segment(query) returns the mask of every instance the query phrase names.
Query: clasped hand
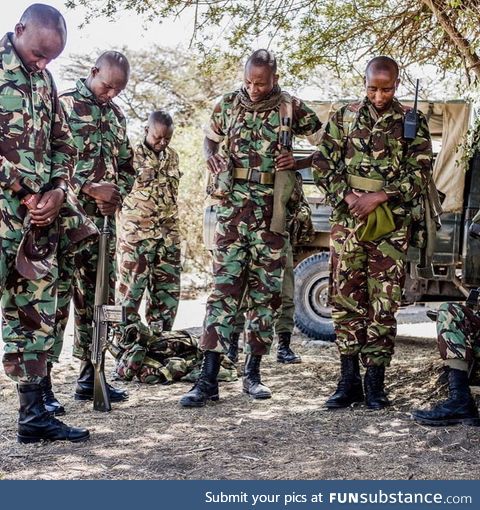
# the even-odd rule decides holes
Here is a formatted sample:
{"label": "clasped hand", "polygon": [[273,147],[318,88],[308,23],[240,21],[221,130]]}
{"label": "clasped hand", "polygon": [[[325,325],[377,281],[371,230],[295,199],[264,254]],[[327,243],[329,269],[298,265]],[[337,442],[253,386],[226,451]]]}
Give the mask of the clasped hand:
{"label": "clasped hand", "polygon": [[53,189],[42,194],[28,195],[25,197],[24,202],[30,213],[32,224],[33,224],[39,227],[44,227],[50,225],[58,216],[65,197],[64,191],[60,189]]}
{"label": "clasped hand", "polygon": [[88,187],[84,192],[96,200],[95,201],[102,215],[106,216],[114,214],[116,210],[121,204],[121,196],[119,188],[116,184],[101,181],[97,183],[90,183]]}
{"label": "clasped hand", "polygon": [[385,202],[388,198],[384,191],[367,193],[354,190],[345,197],[346,202],[352,215],[361,220],[365,219],[370,213],[374,211],[376,207]]}

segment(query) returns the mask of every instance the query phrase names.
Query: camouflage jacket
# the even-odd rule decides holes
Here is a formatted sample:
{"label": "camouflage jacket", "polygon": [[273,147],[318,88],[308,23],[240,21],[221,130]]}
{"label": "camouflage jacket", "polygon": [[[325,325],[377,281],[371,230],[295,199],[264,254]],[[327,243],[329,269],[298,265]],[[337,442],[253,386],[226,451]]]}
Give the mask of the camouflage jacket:
{"label": "camouflage jacket", "polygon": [[[238,91],[225,95],[215,107],[209,123],[205,128],[205,135],[214,142],[220,143],[224,142],[224,153],[229,157],[233,167],[254,169],[260,172],[273,173],[275,169],[275,159],[279,155],[280,105],[270,110],[260,112],[250,111],[242,106],[237,100]],[[315,133],[321,128],[321,124],[316,114],[298,98],[292,97],[292,135],[306,136]],[[241,206],[244,201],[250,199],[264,206],[262,196],[274,194],[272,187],[251,183],[244,183],[238,181],[234,183],[230,199],[233,205]]]}
{"label": "camouflage jacket", "polygon": [[159,238],[177,231],[178,215],[177,199],[178,195],[179,180],[182,175],[179,168],[179,160],[178,155],[174,149],[167,147],[166,151],[159,155],[147,147],[144,142],[136,145],[133,165],[136,173],[136,177],[132,190],[124,200],[119,223],[120,231],[119,235],[130,242]]}
{"label": "camouflage jacket", "polygon": [[388,195],[388,203],[394,215],[397,215],[399,225],[409,225],[412,220],[417,221],[423,216],[423,201],[421,200],[426,188],[426,177],[431,170],[432,160],[431,140],[426,119],[421,112],[417,135],[414,140],[408,141],[403,138],[403,121],[407,109],[394,99],[391,108],[379,117],[366,97],[362,102],[350,104],[339,109],[326,124],[318,149],[313,158],[313,176],[318,187],[326,193],[327,201],[333,206],[332,220],[342,222],[354,227],[355,221],[351,216],[344,198],[351,190],[347,182],[347,175],[350,174],[384,181],[383,191]]}
{"label": "camouflage jacket", "polygon": [[122,197],[126,196],[132,188],[135,176],[132,164],[133,153],[126,133],[126,120],[120,108],[112,102],[103,105],[98,103],[92,93],[85,84],[85,80],[79,79],[75,88],[63,92],[60,96],[60,101],[73,134],[74,141],[79,153],[79,157],[72,179],[74,190],[82,204],[90,215],[96,209],[94,199],[81,192],[83,185],[87,182],[94,182],[105,181],[115,183],[119,186]]}
{"label": "camouflage jacket", "polygon": [[11,42],[11,34],[7,34],[0,40],[0,187],[10,187],[18,178],[27,178],[31,187],[37,190],[55,178],[68,180],[73,171],[77,152],[68,126],[59,103],[53,79],[48,71],[29,73],[17,54]]}

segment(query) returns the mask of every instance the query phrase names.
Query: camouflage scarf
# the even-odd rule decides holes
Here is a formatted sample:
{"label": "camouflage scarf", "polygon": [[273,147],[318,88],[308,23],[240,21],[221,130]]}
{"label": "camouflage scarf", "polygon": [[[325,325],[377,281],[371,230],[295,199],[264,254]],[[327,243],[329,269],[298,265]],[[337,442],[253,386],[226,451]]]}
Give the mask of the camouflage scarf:
{"label": "camouflage scarf", "polygon": [[277,85],[275,85],[271,92],[262,100],[257,102],[252,102],[245,88],[243,87],[239,90],[238,97],[239,102],[246,110],[256,112],[262,112],[274,109],[281,103],[282,95],[281,88]]}

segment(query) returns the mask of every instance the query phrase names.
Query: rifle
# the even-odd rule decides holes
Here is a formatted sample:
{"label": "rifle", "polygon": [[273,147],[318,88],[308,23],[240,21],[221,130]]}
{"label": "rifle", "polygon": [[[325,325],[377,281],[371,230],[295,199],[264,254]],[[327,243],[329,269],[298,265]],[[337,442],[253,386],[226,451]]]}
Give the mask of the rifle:
{"label": "rifle", "polygon": [[111,235],[109,224],[108,216],[105,216],[103,226],[100,232],[98,247],[98,256],[95,293],[93,327],[93,335],[91,353],[91,359],[94,369],[94,386],[93,405],[95,410],[100,411],[107,412],[111,410],[111,405],[110,398],[104,371],[105,351],[107,347],[110,325],[113,323],[118,324],[126,321],[126,310],[124,306],[118,306],[108,305],[109,297],[109,242]]}
{"label": "rifle", "polygon": [[418,110],[417,106],[418,100],[419,78],[416,81],[416,89],[415,96],[414,105],[413,109],[409,111],[405,114],[404,121],[404,138],[407,140],[413,140],[416,138],[419,121]]}

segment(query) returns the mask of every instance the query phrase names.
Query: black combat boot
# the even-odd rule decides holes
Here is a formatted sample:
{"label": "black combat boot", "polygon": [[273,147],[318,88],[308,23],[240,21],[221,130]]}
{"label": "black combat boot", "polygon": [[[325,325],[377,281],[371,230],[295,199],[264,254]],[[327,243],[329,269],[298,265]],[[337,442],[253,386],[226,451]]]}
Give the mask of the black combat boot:
{"label": "black combat boot", "polygon": [[[78,378],[74,396],[75,400],[79,400],[83,401],[88,400],[93,400],[94,382],[94,367],[90,360],[81,360],[80,373]],[[125,390],[117,389],[108,384],[107,385],[111,402],[122,402],[128,399],[128,394]]]}
{"label": "black combat boot", "polygon": [[260,367],[262,356],[260,355],[253,355],[251,354],[246,356],[244,369],[243,386],[243,392],[248,394],[255,399],[266,399],[271,398],[272,395],[270,389],[261,382],[260,371]]}
{"label": "black combat boot", "polygon": [[54,417],[45,409],[43,401],[42,389],[39,384],[18,384],[18,392],[20,404],[18,426],[17,442],[22,443],[35,443],[44,440],[51,441],[64,440],[72,442],[81,442],[87,440],[90,436],[88,429],[80,428],[70,427]]}
{"label": "black combat boot", "polygon": [[233,333],[230,337],[229,350],[228,348],[227,356],[234,364],[238,363],[239,340],[240,334],[238,333]]}
{"label": "black combat boot", "polygon": [[182,396],[180,400],[180,405],[184,407],[204,407],[209,400],[218,401],[219,399],[218,381],[217,379],[220,368],[221,357],[220,353],[212,351],[205,351],[203,358],[200,376],[195,384],[188,393]]}
{"label": "black combat boot", "polygon": [[294,364],[301,363],[301,357],[295,354],[290,347],[291,337],[291,333],[287,332],[279,333],[278,336],[277,358],[277,362],[287,364]]}
{"label": "black combat boot", "polygon": [[363,402],[364,398],[360,373],[359,360],[358,355],[353,356],[341,355],[340,359],[341,363],[341,375],[335,393],[325,402],[325,407],[329,409],[333,409],[349,407],[352,403]]}
{"label": "black combat boot", "polygon": [[384,388],[385,366],[369,366],[367,368],[364,380],[365,394],[365,400],[368,408],[377,410],[382,409],[390,405],[390,402],[387,397]]}
{"label": "black combat boot", "polygon": [[50,413],[55,416],[60,416],[65,415],[65,409],[63,405],[59,402],[55,396],[52,388],[51,373],[53,364],[49,361],[47,364],[47,376],[43,377],[40,384],[42,391],[43,402],[46,410]]}
{"label": "black combat boot", "polygon": [[431,410],[416,410],[412,412],[413,419],[421,424],[435,426],[443,426],[459,424],[463,424],[475,426],[480,426],[479,412],[470,391],[468,380],[468,375],[466,371],[450,368],[448,374],[449,398],[445,401],[440,403]]}

